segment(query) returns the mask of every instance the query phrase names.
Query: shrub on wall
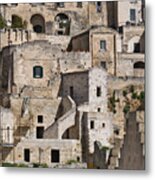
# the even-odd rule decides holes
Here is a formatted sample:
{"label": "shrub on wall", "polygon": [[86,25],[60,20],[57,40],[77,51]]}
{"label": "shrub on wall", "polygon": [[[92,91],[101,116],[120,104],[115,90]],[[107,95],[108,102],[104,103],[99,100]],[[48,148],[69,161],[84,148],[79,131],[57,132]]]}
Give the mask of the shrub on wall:
{"label": "shrub on wall", "polygon": [[22,18],[16,15],[13,15],[12,18],[12,28],[23,28],[24,26],[23,25]]}
{"label": "shrub on wall", "polygon": [[0,15],[0,29],[2,29],[6,27],[6,24],[4,18],[3,19],[2,15]]}

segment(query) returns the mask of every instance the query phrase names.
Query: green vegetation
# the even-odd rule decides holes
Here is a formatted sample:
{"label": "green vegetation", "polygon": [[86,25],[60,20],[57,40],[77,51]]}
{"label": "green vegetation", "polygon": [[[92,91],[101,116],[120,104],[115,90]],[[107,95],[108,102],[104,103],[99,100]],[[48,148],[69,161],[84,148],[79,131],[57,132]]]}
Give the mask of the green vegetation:
{"label": "green vegetation", "polygon": [[37,163],[33,163],[33,167],[36,168],[48,168],[48,165],[44,163],[43,164]]}
{"label": "green vegetation", "polygon": [[126,104],[123,110],[123,111],[126,115],[130,110],[130,105],[128,104]]}
{"label": "green vegetation", "polygon": [[132,99],[137,99],[138,97],[138,96],[137,92],[133,92],[132,95]]}
{"label": "green vegetation", "polygon": [[24,168],[29,166],[25,164],[9,163],[2,163],[2,167],[19,167]]}
{"label": "green vegetation", "polygon": [[115,96],[115,91],[113,91],[113,93],[112,97],[109,98],[109,100],[108,104],[109,108],[114,114],[117,113],[116,108],[115,110],[116,106],[116,102],[117,103],[121,100],[117,99],[116,101]]}
{"label": "green vegetation", "polygon": [[24,28],[24,23],[22,22],[22,18],[16,15],[13,15],[12,18],[12,28]]}
{"label": "green vegetation", "polygon": [[102,149],[104,151],[109,150],[109,148],[105,146],[103,146]]}
{"label": "green vegetation", "polygon": [[79,163],[75,160],[71,160],[67,161],[66,165],[67,164],[72,165],[70,164]]}
{"label": "green vegetation", "polygon": [[6,24],[4,18],[3,19],[2,15],[0,15],[0,29],[2,29],[6,27]]}

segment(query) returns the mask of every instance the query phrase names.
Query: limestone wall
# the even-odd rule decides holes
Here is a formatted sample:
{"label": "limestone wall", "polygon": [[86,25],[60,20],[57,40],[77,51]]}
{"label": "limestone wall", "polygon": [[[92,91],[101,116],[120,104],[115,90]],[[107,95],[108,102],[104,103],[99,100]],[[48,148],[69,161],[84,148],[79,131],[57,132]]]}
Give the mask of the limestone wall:
{"label": "limestone wall", "polygon": [[144,63],[145,61],[145,55],[141,53],[133,53],[127,54],[129,53],[125,53],[121,54],[118,54],[118,58],[116,68],[117,66],[117,76],[120,77],[144,77],[144,68],[140,68],[136,69],[135,70],[134,65],[136,62],[140,62]]}
{"label": "limestone wall", "polygon": [[[26,164],[28,163],[24,161],[24,149],[29,149],[30,151],[30,163],[37,163],[46,164],[51,167],[53,167],[60,163],[61,164],[65,164],[72,160],[78,161],[77,160],[77,158],[78,156],[81,162],[81,146],[79,141],[77,140],[47,140],[43,139],[45,140],[28,140],[20,142],[10,154],[10,156],[6,157],[5,161],[8,162],[20,163],[24,163]],[[52,163],[51,160],[51,152],[52,148],[54,150],[59,150],[59,154],[60,162],[58,163]],[[13,154],[15,154],[15,161],[13,158]]]}
{"label": "limestone wall", "polygon": [[[140,22],[142,22],[142,12],[141,8],[142,6],[142,2],[141,0],[133,1],[135,0],[131,1],[125,0],[127,1],[118,1],[118,26],[121,26],[126,24],[126,22],[136,23],[136,24]],[[130,18],[130,9],[135,9],[136,11],[136,19],[135,21],[131,21]]]}

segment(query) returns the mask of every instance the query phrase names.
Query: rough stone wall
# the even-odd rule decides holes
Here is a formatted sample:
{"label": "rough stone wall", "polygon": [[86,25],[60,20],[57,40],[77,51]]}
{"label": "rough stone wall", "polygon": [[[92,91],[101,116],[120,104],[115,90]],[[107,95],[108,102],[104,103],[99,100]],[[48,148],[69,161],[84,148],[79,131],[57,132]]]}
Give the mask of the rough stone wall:
{"label": "rough stone wall", "polygon": [[[30,98],[28,104],[25,109],[22,108],[23,104],[24,98],[13,98],[12,96],[11,101],[11,110],[16,118],[16,122],[15,124],[17,132],[19,127],[25,123],[25,127],[27,124],[29,128],[23,138],[30,139],[36,139],[36,127],[44,127],[44,130],[50,126],[54,122],[57,115],[58,110],[61,99],[53,99],[53,100],[49,98],[47,99],[38,98],[34,99]],[[43,117],[43,123],[39,123],[38,120],[38,115],[42,115]]]}
{"label": "rough stone wall", "polygon": [[[89,92],[88,97],[89,95],[88,103],[90,107],[90,111],[92,112],[96,112],[100,107],[100,112],[105,112],[107,108],[107,72],[101,67],[99,68],[95,67],[89,70],[89,78],[88,76],[89,82],[88,87],[89,91],[87,92]],[[98,97],[97,94],[97,88],[100,88],[100,94]]]}
{"label": "rough stone wall", "polygon": [[104,3],[102,0],[101,5],[101,11],[99,12],[97,12],[97,2],[89,2],[89,24],[92,25],[102,25],[107,26],[107,12],[108,14],[106,7],[107,9],[107,5],[105,1]]}
{"label": "rough stone wall", "polygon": [[144,26],[140,25],[142,26],[129,26],[131,25],[123,27],[123,41],[124,51],[126,51],[128,53],[134,53],[134,43],[140,43],[140,52],[138,53],[144,53],[145,49],[145,45],[144,40],[145,42],[144,32],[145,34],[144,30],[145,32]]}
{"label": "rough stone wall", "polygon": [[[62,86],[62,90],[63,88],[62,92],[63,94],[61,95],[65,96],[70,95],[73,99],[78,105],[84,103],[84,102],[88,102],[88,93],[89,95],[88,86],[88,72],[86,71],[81,71],[83,72],[78,72],[66,74],[63,75],[62,80],[63,85]],[[71,94],[70,89],[72,86],[73,88],[73,94]]]}
{"label": "rough stone wall", "polygon": [[[137,23],[142,22],[142,1],[140,0],[135,1],[131,1],[125,0],[127,1],[118,1],[118,26],[121,26],[126,25],[126,22],[129,22],[139,24]],[[131,21],[130,18],[130,9],[135,9],[136,11],[136,21],[134,22]]]}
{"label": "rough stone wall", "polygon": [[[47,140],[43,139],[45,140],[30,140],[22,141],[8,154],[10,155],[6,157],[6,162],[24,163],[26,164],[33,163],[37,163],[46,164],[50,167],[54,167],[58,164],[65,164],[69,163],[69,161],[73,160],[77,161],[77,158],[78,156],[81,162],[81,148],[80,141],[76,140],[61,140],[63,141],[57,140]],[[52,148],[54,150],[59,150],[60,160],[60,162],[58,163],[52,163],[51,160],[51,152]],[[24,161],[24,149],[30,149],[30,162],[28,163]],[[13,157],[13,154],[15,154],[15,157]]]}
{"label": "rough stone wall", "polygon": [[126,129],[126,133],[124,141],[124,144],[121,151],[120,161],[119,165],[119,169],[134,170],[132,169],[136,170],[141,169],[141,170],[145,168],[144,162],[143,149],[140,139],[140,135],[138,131],[136,120],[136,114],[137,113],[134,112],[130,113],[128,118],[127,121]]}
{"label": "rough stone wall", "polygon": [[[88,146],[89,152],[90,154],[94,153],[94,145],[95,141],[99,141],[102,145],[102,146],[109,147],[111,146],[110,141],[110,140],[112,137],[113,133],[112,128],[113,130],[112,124],[112,120],[109,113],[93,113],[89,112],[88,114],[87,112],[87,119],[84,120],[87,121],[87,127],[86,127],[88,130]],[[91,129],[91,121],[95,122],[94,123],[94,128]],[[102,137],[101,135],[102,133]]]}
{"label": "rough stone wall", "polygon": [[[12,20],[11,18],[13,14],[17,15],[22,18],[23,21],[27,21],[27,29],[29,30],[33,30],[31,22],[31,17],[35,14],[40,14],[44,17],[45,21],[45,32],[47,32],[49,34],[54,34],[55,32],[55,18],[57,14],[62,13],[63,13],[69,16],[69,19],[71,19],[71,29],[70,33],[73,34],[77,33],[82,28],[87,26],[88,24],[87,20],[88,18],[88,9],[87,11],[88,4],[87,2],[83,3],[83,7],[82,8],[78,8],[75,1],[75,3],[73,3],[67,2],[69,3],[65,3],[65,7],[64,8],[60,8],[55,6],[55,3],[48,3],[48,5],[34,5],[26,3],[22,4],[18,4],[17,6],[5,6],[5,12],[4,16],[6,20],[11,22]],[[24,12],[23,10],[24,8]],[[82,13],[82,17],[81,15]]]}
{"label": "rough stone wall", "polygon": [[13,137],[14,128],[15,118],[13,114],[10,109],[8,109],[0,107],[1,109],[0,108],[1,124],[1,129],[2,143],[5,144],[13,144],[14,142],[14,135]]}
{"label": "rough stone wall", "polygon": [[139,53],[137,54],[133,53],[127,54],[129,53],[124,53],[122,54],[118,54],[117,63],[117,69],[116,67],[117,71],[116,73],[118,77],[144,77],[144,69],[142,68],[135,69],[134,66],[135,63],[138,62],[143,62],[144,64],[145,59],[145,55],[141,53],[139,55]]}

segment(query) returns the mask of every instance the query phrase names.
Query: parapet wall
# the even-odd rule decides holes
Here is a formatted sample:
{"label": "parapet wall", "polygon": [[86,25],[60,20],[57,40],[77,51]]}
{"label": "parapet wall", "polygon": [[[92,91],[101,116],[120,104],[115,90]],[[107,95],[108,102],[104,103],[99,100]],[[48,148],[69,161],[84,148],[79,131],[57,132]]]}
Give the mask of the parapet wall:
{"label": "parapet wall", "polygon": [[23,29],[2,29],[4,30],[0,30],[0,34],[1,42],[0,40],[1,46],[1,48],[11,45],[19,45],[25,42],[28,42],[36,40],[47,40],[51,44],[61,45],[62,46],[61,49],[65,50],[67,47],[70,41],[71,37],[69,36],[58,36],[43,34],[38,34],[34,32],[29,30],[30,31]]}

